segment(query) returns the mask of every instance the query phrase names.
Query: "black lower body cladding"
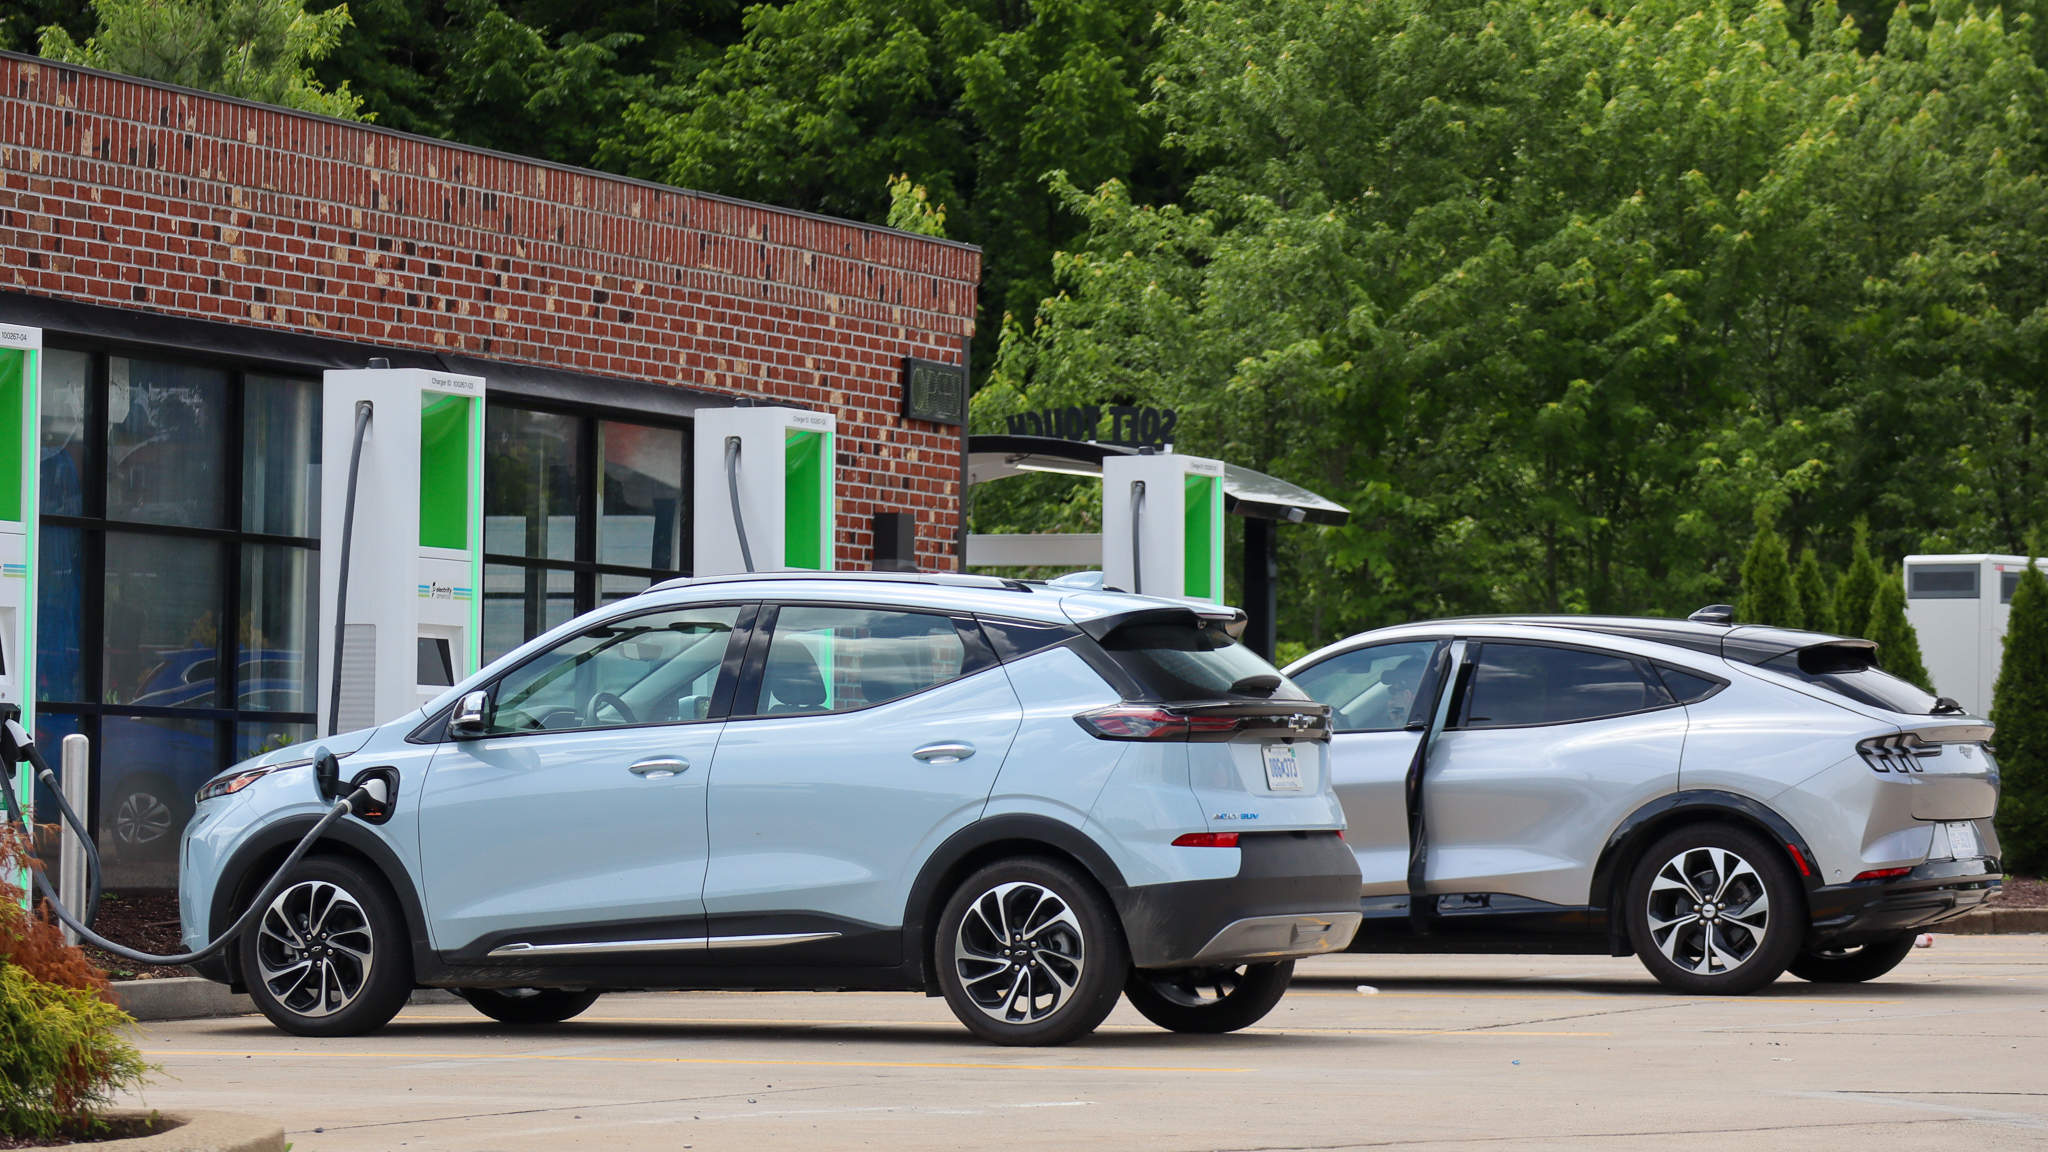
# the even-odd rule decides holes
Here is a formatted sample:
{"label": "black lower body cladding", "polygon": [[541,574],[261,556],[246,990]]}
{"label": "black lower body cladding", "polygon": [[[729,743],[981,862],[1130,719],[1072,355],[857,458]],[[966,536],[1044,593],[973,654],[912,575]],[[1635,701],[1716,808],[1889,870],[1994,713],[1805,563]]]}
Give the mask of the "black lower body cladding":
{"label": "black lower body cladding", "polygon": [[1809,943],[1815,946],[1849,946],[1880,940],[1907,930],[1925,928],[1977,908],[2001,888],[2003,872],[1997,859],[1931,860],[1916,867],[1906,876],[1887,881],[1843,884],[1819,888],[1808,894],[1811,923]]}
{"label": "black lower body cladding", "polygon": [[1130,944],[1133,963],[1142,969],[1186,966],[1226,927],[1237,921],[1263,916],[1357,914],[1361,876],[1354,856],[1336,831],[1243,833],[1239,842],[1240,866],[1236,877],[1129,887],[1113,895]]}

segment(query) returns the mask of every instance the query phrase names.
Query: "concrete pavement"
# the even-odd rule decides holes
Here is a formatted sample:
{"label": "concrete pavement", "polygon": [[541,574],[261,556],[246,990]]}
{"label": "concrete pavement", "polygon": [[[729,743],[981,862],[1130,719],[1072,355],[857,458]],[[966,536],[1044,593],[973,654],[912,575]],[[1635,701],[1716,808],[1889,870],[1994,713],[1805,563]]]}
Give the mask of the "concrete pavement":
{"label": "concrete pavement", "polygon": [[167,1071],[136,1103],[255,1112],[282,1121],[296,1152],[400,1149],[517,1152],[546,1149],[1343,1149],[1816,1149],[2044,1149],[2048,1135],[2048,936],[1942,936],[1885,979],[1861,986],[1815,986],[1787,977],[1760,995],[1728,1000],[1669,995],[1632,960],[1577,957],[1334,957],[1301,964],[1294,989],[1261,1027],[1228,1037],[1184,1037],[1157,1030],[1124,1005],[1092,1039],[1063,1049],[997,1049],[974,1042],[936,998],[866,993],[676,993],[609,996],[578,1020],[547,1029],[507,1029],[461,1005],[415,1005],[375,1036],[321,1042],[288,1037],[257,1016],[140,1025],[141,1047]]}

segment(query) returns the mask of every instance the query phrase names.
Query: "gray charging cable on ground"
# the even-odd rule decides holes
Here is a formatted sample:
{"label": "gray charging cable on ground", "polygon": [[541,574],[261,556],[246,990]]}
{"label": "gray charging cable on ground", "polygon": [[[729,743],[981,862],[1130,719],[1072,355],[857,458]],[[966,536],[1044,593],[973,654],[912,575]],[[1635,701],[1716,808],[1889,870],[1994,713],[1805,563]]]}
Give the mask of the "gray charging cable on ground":
{"label": "gray charging cable on ground", "polygon": [[[65,907],[41,869],[30,868],[36,888],[60,920],[82,939],[115,955],[138,963],[172,966],[195,963],[220,953],[261,915],[282,888],[286,876],[327,829],[364,799],[379,805],[390,803],[390,785],[386,780],[373,776],[331,807],[294,848],[268,882],[237,920],[205,947],[193,952],[173,955],[153,955],[120,945],[95,933]],[[12,764],[24,758],[37,768],[39,776],[54,779],[30,737],[12,718],[4,723],[7,765],[0,767],[0,790],[4,790],[7,816],[27,833],[30,829],[25,809],[15,791]],[[86,844],[89,871],[88,922],[98,902],[101,876],[97,851],[81,820],[59,791],[57,795],[62,815]]]}

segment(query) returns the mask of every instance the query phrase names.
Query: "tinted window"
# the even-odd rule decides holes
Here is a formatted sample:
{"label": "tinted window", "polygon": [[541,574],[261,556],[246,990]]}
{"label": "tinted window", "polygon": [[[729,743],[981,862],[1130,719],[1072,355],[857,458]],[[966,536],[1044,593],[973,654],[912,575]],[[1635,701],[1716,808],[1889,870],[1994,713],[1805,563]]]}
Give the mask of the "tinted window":
{"label": "tinted window", "polygon": [[837,607],[782,607],[777,615],[756,711],[761,714],[830,712],[861,708],[916,693],[962,675],[968,651],[950,617],[925,613]]}
{"label": "tinted window", "polygon": [[497,686],[488,730],[500,733],[608,727],[705,719],[739,608],[733,605],[658,611],[587,629],[508,673]]}
{"label": "tinted window", "polygon": [[1000,660],[1007,662],[1061,643],[1079,634],[1075,629],[1062,625],[1004,620],[982,617],[979,622],[984,633]]}
{"label": "tinted window", "polygon": [[1783,655],[1760,665],[1837,693],[1860,703],[1890,711],[1918,715],[1933,715],[1938,699],[1913,685],[1874,666],[1854,667],[1847,661],[1821,665],[1813,659],[1812,649]]}
{"label": "tinted window", "polygon": [[1932,598],[1978,598],[1979,568],[1976,564],[1963,565],[1915,565],[1908,569],[1908,597],[1913,599]]}
{"label": "tinted window", "polygon": [[1665,687],[1677,702],[1687,704],[1703,700],[1724,686],[1721,681],[1659,664],[1655,667]]}
{"label": "tinted window", "polygon": [[1437,646],[1433,640],[1380,645],[1346,652],[1319,663],[1293,677],[1296,684],[1311,697],[1332,707],[1337,731],[1367,731],[1397,729],[1406,725],[1419,696],[1422,681]]}
{"label": "tinted window", "polygon": [[1305,695],[1278,673],[1276,668],[1231,637],[1219,624],[1189,618],[1184,621],[1134,623],[1118,628],[1102,641],[1102,648],[1149,692],[1166,701],[1199,701],[1239,698],[1258,699],[1307,699]]}
{"label": "tinted window", "polygon": [[1473,674],[1465,724],[1473,728],[1547,724],[1616,715],[1665,704],[1662,693],[1652,689],[1644,680],[1635,662],[1623,657],[1581,650],[1490,642],[1483,645]]}

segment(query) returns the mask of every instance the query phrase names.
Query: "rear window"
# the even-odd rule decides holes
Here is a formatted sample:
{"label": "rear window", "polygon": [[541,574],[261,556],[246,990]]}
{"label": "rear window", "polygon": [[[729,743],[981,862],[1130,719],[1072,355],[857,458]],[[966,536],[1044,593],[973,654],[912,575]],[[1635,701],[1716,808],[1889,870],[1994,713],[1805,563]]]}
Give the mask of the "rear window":
{"label": "rear window", "polygon": [[1818,646],[1778,656],[1760,665],[1826,689],[1862,704],[1894,712],[1917,715],[1935,715],[1938,698],[1899,678],[1872,665],[1870,649],[1847,649]]}
{"label": "rear window", "polygon": [[1204,621],[1135,623],[1118,628],[1100,642],[1112,659],[1150,693],[1167,702],[1249,699],[1307,700],[1307,696],[1278,672],[1274,666],[1232,638],[1220,625]]}

